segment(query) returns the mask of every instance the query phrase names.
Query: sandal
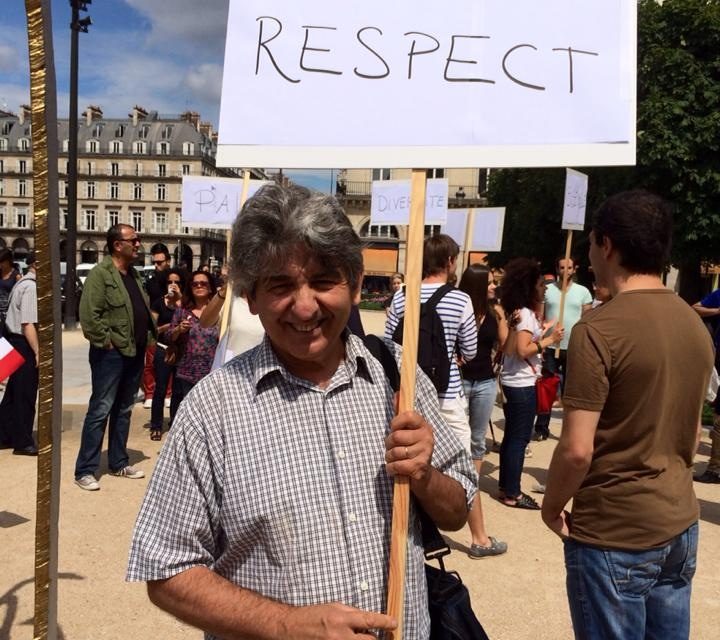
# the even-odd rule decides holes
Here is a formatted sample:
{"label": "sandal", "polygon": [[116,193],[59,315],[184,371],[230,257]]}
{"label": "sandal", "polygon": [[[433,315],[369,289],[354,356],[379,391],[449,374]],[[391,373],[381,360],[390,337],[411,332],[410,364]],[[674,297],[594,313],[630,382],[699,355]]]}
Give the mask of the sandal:
{"label": "sandal", "polygon": [[150,439],[153,441],[161,441],[162,435],[162,430],[160,429],[151,429],[150,434]]}
{"label": "sandal", "polygon": [[508,507],[532,510],[540,510],[541,508],[533,498],[526,494],[522,493],[516,498],[509,498],[506,496],[499,496],[498,499],[501,504]]}

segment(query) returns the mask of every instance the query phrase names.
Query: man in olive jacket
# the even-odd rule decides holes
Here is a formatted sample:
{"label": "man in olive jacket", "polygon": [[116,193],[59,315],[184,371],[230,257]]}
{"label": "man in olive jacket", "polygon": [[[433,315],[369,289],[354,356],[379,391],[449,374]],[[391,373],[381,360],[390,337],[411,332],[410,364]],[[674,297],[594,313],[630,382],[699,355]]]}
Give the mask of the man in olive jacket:
{"label": "man in olive jacket", "polygon": [[130,418],[143,367],[146,346],[155,334],[155,328],[139,275],[131,265],[137,259],[140,240],[132,225],[116,224],[107,231],[107,245],[111,254],[89,272],[80,302],[80,320],[84,335],[90,342],[89,358],[92,381],[92,393],[84,422],[80,448],[75,467],[75,483],[84,490],[98,490],[100,486],[96,478],[105,430],[109,417],[108,465],[112,475],[135,479],[144,477],[144,472],[129,465],[127,452]]}

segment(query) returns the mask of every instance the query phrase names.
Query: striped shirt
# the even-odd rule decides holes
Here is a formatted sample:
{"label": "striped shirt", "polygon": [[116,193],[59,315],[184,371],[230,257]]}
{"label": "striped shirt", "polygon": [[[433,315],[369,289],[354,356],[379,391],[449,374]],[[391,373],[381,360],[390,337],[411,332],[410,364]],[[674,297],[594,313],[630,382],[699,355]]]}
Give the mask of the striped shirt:
{"label": "striped shirt", "polygon": [[[451,366],[449,384],[446,391],[438,394],[440,400],[451,400],[463,395],[462,382],[455,355],[456,348],[465,361],[470,361],[475,357],[477,349],[477,326],[470,297],[465,293],[457,289],[453,289],[444,296],[437,305],[436,309],[445,329],[445,338]],[[394,332],[405,312],[405,288],[395,292],[388,314],[385,327],[385,338],[391,340]],[[431,284],[422,284],[420,293],[421,303],[425,303],[442,284],[435,283]]]}
{"label": "striped shirt", "polygon": [[[325,389],[290,374],[277,359],[268,340],[205,377],[192,389],[179,409],[155,469],[135,527],[127,576],[128,580],[159,580],[196,566],[206,566],[230,582],[294,607],[338,601],[368,611],[385,612],[393,482],[385,472],[385,440],[393,414],[393,394],[382,368],[357,337],[346,335],[346,355]],[[434,388],[423,372],[418,372],[416,408],[436,428],[432,465],[462,484],[469,504],[475,493],[471,460],[440,415]],[[404,639],[426,640],[430,633],[422,544],[417,519],[411,507],[406,579]]]}

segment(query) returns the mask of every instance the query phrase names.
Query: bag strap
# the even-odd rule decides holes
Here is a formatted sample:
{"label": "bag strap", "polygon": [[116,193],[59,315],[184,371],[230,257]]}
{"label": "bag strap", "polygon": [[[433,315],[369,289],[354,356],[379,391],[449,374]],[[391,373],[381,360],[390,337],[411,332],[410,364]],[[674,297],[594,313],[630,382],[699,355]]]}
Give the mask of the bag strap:
{"label": "bag strap", "polygon": [[425,303],[423,303],[423,307],[427,310],[431,311],[435,309],[437,305],[444,296],[449,292],[454,289],[453,285],[446,283],[437,289]]}
{"label": "bag strap", "polygon": [[[415,500],[416,509],[421,525],[422,540],[426,560],[438,559],[442,569],[444,571],[442,557],[449,554],[451,550],[440,533],[434,522]],[[385,341],[377,336],[370,334],[363,338],[364,345],[368,350],[379,362],[383,368],[387,379],[393,391],[397,393],[400,388],[400,374],[395,357]]]}

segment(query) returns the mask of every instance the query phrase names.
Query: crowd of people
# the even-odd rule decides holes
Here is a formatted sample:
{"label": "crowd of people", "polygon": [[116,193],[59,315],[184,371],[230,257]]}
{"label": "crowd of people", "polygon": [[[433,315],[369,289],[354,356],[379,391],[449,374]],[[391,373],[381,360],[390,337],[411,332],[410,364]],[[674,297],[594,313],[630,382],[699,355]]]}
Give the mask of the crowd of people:
{"label": "crowd of people", "polygon": [[[385,611],[393,476],[407,476],[411,493],[403,637],[426,639],[430,630],[419,516],[421,511],[448,532],[469,525],[471,559],[503,555],[509,546],[487,530],[478,484],[487,452],[487,431],[499,396],[505,414],[496,498],[505,507],[540,511],[545,524],[564,541],[570,611],[577,638],[689,637],[689,591],[696,563],[698,506],[693,491],[692,464],[700,434],[700,414],[714,361],[712,341],[700,318],[720,318],[720,292],[691,307],[662,285],[661,275],[669,258],[672,218],[668,204],[644,190],[609,197],[593,215],[589,258],[596,281],[595,296],[575,281],[576,261],[559,258],[555,278],[546,278],[535,259],[512,258],[498,274],[482,264],[469,264],[454,287],[460,249],[451,237],[439,233],[425,239],[420,299],[422,306],[415,410],[396,414],[396,398],[386,367],[370,351],[357,311],[362,285],[362,243],[336,199],[293,186],[267,185],[248,201],[234,224],[229,276],[245,317],[258,316],[263,326],[224,367],[216,358],[221,311],[229,289],[204,269],[191,272],[171,268],[168,249],[159,243],[151,249],[157,273],[145,290],[133,266],[140,241],[134,228],[120,223],[107,231],[110,254],[88,275],[80,305],[80,323],[88,340],[92,390],[75,469],[75,483],[84,490],[99,490],[98,467],[106,427],[110,474],[133,479],[145,474],[128,462],[127,445],[131,413],[142,378],[151,409],[150,439],[161,440],[168,398],[171,427],[150,480],[133,536],[127,579],[147,582],[151,602],[206,632],[206,637],[325,637],[324,633],[373,636],[398,625]],[[541,505],[520,486],[529,443],[549,438],[550,412],[538,412],[537,379],[559,372],[563,422]],[[402,274],[395,274],[386,307],[385,349],[399,364],[406,300]],[[15,341],[38,318],[25,309],[19,325],[13,313],[22,296],[10,295],[7,326]],[[714,437],[710,466],[695,480],[720,483],[720,436]],[[19,450],[30,445],[1,423],[0,436]],[[442,351],[425,358],[430,342]],[[1,280],[9,273],[0,255]]]}

